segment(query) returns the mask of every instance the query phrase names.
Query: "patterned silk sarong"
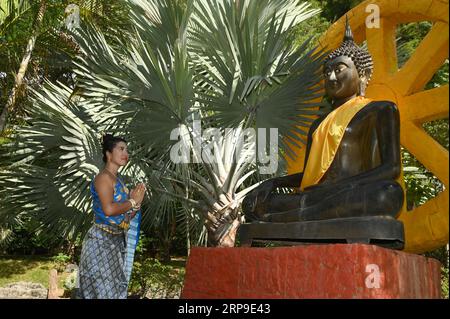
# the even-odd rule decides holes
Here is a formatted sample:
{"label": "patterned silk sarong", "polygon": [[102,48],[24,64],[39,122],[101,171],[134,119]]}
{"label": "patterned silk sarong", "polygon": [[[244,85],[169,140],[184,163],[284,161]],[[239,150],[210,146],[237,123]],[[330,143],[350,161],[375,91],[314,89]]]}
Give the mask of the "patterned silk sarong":
{"label": "patterned silk sarong", "polygon": [[[79,270],[79,279],[80,287],[79,294],[82,299],[127,299],[127,293],[128,281],[125,272],[126,248],[125,233],[122,231],[117,234],[110,233],[94,225],[88,232],[84,240],[80,261]],[[113,232],[112,228],[102,224],[105,229],[109,228]]]}

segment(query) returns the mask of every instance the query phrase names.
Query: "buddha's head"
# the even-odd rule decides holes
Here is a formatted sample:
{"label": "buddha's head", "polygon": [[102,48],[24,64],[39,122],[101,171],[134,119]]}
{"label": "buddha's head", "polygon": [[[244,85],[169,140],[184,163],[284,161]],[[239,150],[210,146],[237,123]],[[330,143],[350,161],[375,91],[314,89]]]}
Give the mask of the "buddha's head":
{"label": "buddha's head", "polygon": [[353,39],[353,35],[347,19],[346,24],[346,29],[343,42],[340,47],[335,50],[328,55],[324,62],[323,68],[325,80],[325,90],[328,97],[332,100],[333,104],[340,101],[345,101],[356,96],[364,96],[366,87],[371,77],[373,70],[373,63],[370,54],[356,45]]}

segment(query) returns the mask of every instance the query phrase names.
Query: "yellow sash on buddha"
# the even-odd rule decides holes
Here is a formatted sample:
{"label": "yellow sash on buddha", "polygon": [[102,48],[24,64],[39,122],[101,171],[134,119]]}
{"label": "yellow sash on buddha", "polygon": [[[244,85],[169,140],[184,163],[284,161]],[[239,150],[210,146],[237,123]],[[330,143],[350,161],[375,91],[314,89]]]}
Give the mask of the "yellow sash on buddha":
{"label": "yellow sash on buddha", "polygon": [[314,185],[318,183],[329,168],[335,156],[346,129],[351,120],[356,114],[360,110],[372,100],[358,96],[348,101],[331,112],[327,116],[321,123],[313,134],[313,139],[307,163],[303,173],[302,181],[300,187],[302,192],[306,187]]}

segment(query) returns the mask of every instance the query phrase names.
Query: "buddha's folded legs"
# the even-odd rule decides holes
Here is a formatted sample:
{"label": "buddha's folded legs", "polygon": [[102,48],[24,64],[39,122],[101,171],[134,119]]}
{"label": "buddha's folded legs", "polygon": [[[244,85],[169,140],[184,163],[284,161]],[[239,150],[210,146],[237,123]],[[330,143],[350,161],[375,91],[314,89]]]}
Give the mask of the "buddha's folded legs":
{"label": "buddha's folded legs", "polygon": [[[385,180],[366,184],[352,184],[342,185],[332,188],[328,187],[313,189],[298,194],[288,195],[271,194],[263,205],[266,209],[265,213],[261,210],[259,206],[258,216],[263,216],[262,220],[273,222],[290,222],[316,220],[351,217],[366,216],[388,216],[396,218],[403,204],[404,196],[401,186],[395,181]],[[286,196],[291,196],[290,201]]]}

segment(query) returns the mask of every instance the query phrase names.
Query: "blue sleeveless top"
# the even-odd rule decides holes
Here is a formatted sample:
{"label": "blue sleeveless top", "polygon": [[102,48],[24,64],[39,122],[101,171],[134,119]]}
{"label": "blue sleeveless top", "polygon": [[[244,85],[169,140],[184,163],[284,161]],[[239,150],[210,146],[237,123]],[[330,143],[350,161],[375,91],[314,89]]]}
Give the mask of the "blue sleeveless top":
{"label": "blue sleeveless top", "polygon": [[[94,179],[91,183],[90,188],[93,200],[94,220],[96,224],[104,224],[112,226],[114,225],[119,227],[123,229],[128,229],[130,222],[130,215],[131,211],[119,215],[113,216],[107,216],[103,211],[99,197],[94,184]],[[116,203],[122,203],[128,201],[128,190],[123,182],[117,176],[116,181],[114,186],[114,190],[113,201]]]}

